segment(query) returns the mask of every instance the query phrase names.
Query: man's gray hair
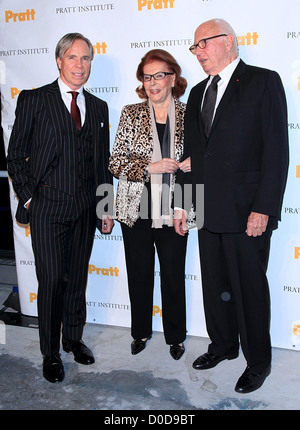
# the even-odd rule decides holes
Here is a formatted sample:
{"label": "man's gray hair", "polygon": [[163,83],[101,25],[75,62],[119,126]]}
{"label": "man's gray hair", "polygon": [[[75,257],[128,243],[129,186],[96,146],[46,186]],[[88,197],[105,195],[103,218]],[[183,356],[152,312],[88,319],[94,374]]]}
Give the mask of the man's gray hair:
{"label": "man's gray hair", "polygon": [[80,33],[69,33],[67,34],[61,38],[57,44],[55,52],[55,56],[56,60],[58,58],[62,59],[63,56],[68,49],[70,49],[73,44],[76,40],[82,40],[87,43],[90,53],[90,59],[92,60],[94,56],[94,52],[92,42],[91,44],[90,40],[85,37]]}

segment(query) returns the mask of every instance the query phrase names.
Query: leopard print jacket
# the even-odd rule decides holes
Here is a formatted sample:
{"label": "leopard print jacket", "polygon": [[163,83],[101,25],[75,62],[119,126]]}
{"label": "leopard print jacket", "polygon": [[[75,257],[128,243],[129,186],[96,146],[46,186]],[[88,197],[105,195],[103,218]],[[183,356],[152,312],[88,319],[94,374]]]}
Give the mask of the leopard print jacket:
{"label": "leopard print jacket", "polygon": [[[129,226],[133,226],[139,215],[139,209],[140,201],[145,182],[150,180],[150,176],[145,174],[145,170],[151,160],[153,149],[153,141],[150,114],[150,108],[147,100],[141,103],[128,105],[122,109],[120,120],[112,153],[110,158],[109,169],[114,176],[119,179],[115,205],[115,218]],[[174,141],[175,153],[175,158],[178,162],[183,154],[183,145],[184,117],[186,105],[175,98],[175,122],[176,120]],[[175,180],[175,175],[173,175],[173,187]]]}

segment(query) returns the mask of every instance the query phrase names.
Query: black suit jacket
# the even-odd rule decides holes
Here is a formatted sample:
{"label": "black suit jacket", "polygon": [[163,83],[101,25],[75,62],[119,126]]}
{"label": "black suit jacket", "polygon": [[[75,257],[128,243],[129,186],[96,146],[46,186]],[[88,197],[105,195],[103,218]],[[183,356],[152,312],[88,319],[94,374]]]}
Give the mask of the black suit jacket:
{"label": "black suit jacket", "polygon": [[[280,217],[281,208],[288,167],[288,141],[286,100],[282,84],[278,73],[269,70],[246,65],[243,61],[240,61],[233,74],[216,111],[210,135],[206,142],[201,120],[201,103],[207,80],[202,81],[192,89],[189,96],[185,118],[185,156],[191,156],[192,173],[187,175],[179,173],[176,181],[182,185],[189,182],[193,184],[204,184],[204,227],[213,232],[238,232],[245,231],[249,214],[253,211],[269,215],[275,224]],[[193,195],[193,203],[197,211],[196,195],[194,190]]]}
{"label": "black suit jacket", "polygon": [[[62,100],[57,80],[52,83],[34,90],[25,90],[20,93],[17,104],[15,121],[9,144],[7,160],[8,164],[8,173],[12,180],[14,189],[19,199],[16,218],[21,223],[28,223],[28,212],[24,205],[32,196],[37,187],[51,172],[55,167],[60,156],[64,142],[66,129],[64,122],[64,112],[66,108]],[[106,103],[84,90],[86,106],[86,118],[90,123],[92,133],[93,157],[94,163],[96,186],[103,184],[112,184],[112,176],[108,170],[109,150],[109,129],[108,108]],[[62,177],[62,191],[64,192],[64,182]]]}

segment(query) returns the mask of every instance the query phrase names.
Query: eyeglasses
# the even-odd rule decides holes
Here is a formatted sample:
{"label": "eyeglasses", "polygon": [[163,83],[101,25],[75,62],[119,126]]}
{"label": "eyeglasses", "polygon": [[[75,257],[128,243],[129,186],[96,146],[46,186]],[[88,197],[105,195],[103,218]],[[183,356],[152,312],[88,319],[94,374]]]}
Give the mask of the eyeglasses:
{"label": "eyeglasses", "polygon": [[164,79],[167,75],[172,75],[175,73],[173,72],[157,72],[157,73],[150,75],[152,74],[147,74],[141,75],[141,80],[144,82],[150,82],[153,76],[154,80],[160,80]]}
{"label": "eyeglasses", "polygon": [[200,49],[204,49],[206,47],[207,43],[208,40],[224,36],[227,36],[227,34],[222,34],[218,35],[210,37],[203,39],[202,39],[196,44],[192,45],[189,49],[192,54],[196,55],[196,51],[197,45]]}

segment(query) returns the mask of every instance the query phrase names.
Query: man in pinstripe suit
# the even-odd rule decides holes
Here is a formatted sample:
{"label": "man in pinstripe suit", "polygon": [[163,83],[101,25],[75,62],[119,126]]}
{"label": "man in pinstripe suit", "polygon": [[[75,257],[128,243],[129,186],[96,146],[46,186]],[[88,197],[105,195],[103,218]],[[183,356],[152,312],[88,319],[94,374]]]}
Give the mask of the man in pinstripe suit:
{"label": "man in pinstripe suit", "polygon": [[[84,90],[83,86],[89,77],[93,52],[93,47],[90,41],[78,33],[68,33],[58,43],[56,49],[56,59],[60,75],[55,82],[40,88],[21,92],[17,103],[16,116],[8,150],[8,171],[19,200],[16,216],[17,221],[24,224],[29,222],[39,287],[38,292],[38,309],[40,345],[43,356],[43,375],[50,382],[62,381],[64,377],[64,369],[59,352],[61,331],[63,348],[67,352],[72,351],[77,362],[84,364],[94,363],[93,353],[81,340],[86,317],[85,291],[86,287],[88,265],[96,226],[104,233],[110,233],[113,226],[113,220],[107,213],[100,221],[96,216],[96,187],[103,184],[112,184],[112,178],[108,170],[109,148],[109,125],[107,104]],[[75,124],[72,114],[72,96],[69,91],[78,92],[76,102],[79,109],[79,124]]]}

